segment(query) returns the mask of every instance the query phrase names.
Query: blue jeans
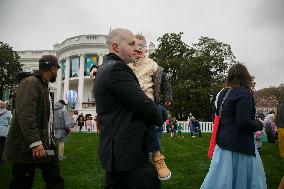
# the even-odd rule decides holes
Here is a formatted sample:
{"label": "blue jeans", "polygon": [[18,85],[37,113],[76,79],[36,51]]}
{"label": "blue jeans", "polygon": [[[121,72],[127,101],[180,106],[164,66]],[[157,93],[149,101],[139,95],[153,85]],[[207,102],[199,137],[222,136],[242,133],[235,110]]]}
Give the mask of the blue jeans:
{"label": "blue jeans", "polygon": [[[163,131],[163,127],[156,127],[153,125],[149,127],[146,135],[146,139],[147,151],[149,152],[153,152],[160,151],[161,135]],[[157,109],[160,111],[162,120],[165,121],[166,121],[167,117],[165,111],[166,113],[166,109],[162,106],[159,104],[157,104]]]}
{"label": "blue jeans", "polygon": [[154,126],[150,127],[149,127],[146,135],[146,139],[147,151],[149,152],[153,152],[160,151],[161,139],[162,131],[164,131],[160,128],[158,128]]}

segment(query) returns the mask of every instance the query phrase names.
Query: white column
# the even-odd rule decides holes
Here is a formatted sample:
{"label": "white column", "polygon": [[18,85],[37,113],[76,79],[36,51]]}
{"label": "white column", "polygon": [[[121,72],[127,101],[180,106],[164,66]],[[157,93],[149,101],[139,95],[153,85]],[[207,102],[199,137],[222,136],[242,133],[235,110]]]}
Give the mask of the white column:
{"label": "white column", "polygon": [[104,54],[99,54],[99,60],[98,65],[101,65],[103,61]]}
{"label": "white column", "polygon": [[78,92],[78,98],[77,105],[77,109],[82,109],[83,96],[84,86],[84,78],[85,62],[85,55],[80,55],[80,60],[79,75]]}
{"label": "white column", "polygon": [[66,61],[65,63],[66,63],[65,69],[65,73],[64,88],[64,94],[63,98],[67,103],[66,94],[69,89],[69,85],[70,71],[70,57],[66,57]]}
{"label": "white column", "polygon": [[[57,84],[56,95],[57,93],[55,101],[56,102],[62,99],[62,69],[63,68],[59,69],[58,68],[57,77]],[[62,64],[61,66],[62,67]]]}

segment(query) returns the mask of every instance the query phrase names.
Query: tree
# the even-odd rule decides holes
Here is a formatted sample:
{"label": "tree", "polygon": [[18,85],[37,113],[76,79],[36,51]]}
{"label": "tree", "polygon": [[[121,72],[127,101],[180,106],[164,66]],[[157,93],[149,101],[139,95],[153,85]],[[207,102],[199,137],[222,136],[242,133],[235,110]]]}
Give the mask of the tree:
{"label": "tree", "polygon": [[269,113],[272,110],[276,111],[278,104],[279,106],[279,102],[284,99],[284,84],[280,84],[278,87],[274,87],[264,88],[259,90],[254,93],[254,97],[256,100],[256,104],[258,111],[259,111],[265,114]]}
{"label": "tree", "polygon": [[197,43],[190,46],[181,40],[182,33],[168,33],[157,39],[159,40],[158,48],[150,55],[158,64],[164,68],[167,73],[172,87],[174,100],[174,106],[171,108],[172,114],[178,117],[178,119],[184,119],[191,112],[197,117],[206,120],[211,120],[212,116],[213,103],[214,97],[219,90],[223,87],[228,68],[232,64],[236,63],[235,57],[232,52],[230,45],[223,43],[211,38],[205,37],[201,37]]}
{"label": "tree", "polygon": [[[181,40],[182,33],[174,34],[176,33],[169,33],[171,34],[166,34],[159,38],[158,39],[159,42],[158,47],[155,52],[150,55],[158,64],[164,68],[168,76],[169,81],[170,81],[173,93],[174,101],[174,105],[171,109],[173,115],[178,117],[178,119],[187,115],[183,115],[187,107],[186,99],[189,95],[188,93],[189,89],[192,84],[192,81],[186,79],[187,77],[187,70],[190,69],[188,62],[189,58],[192,53],[190,47]],[[183,88],[185,90],[180,90]]]}
{"label": "tree", "polygon": [[0,80],[0,99],[2,99],[4,90],[8,90],[12,89],[16,86],[17,82],[15,78],[17,77],[15,76],[21,72],[22,72],[22,65],[20,65],[19,58],[20,58],[15,50],[14,52],[12,48],[8,44],[1,42],[0,43],[0,71],[1,75]]}
{"label": "tree", "polygon": [[276,86],[274,87],[264,88],[259,90],[255,92],[254,96],[256,97],[254,98],[268,98],[270,96],[275,96],[278,101],[279,101],[283,98],[284,100],[284,85],[282,84],[277,87]]}
{"label": "tree", "polygon": [[277,108],[279,102],[275,96],[272,95],[268,97],[257,97],[255,101],[256,101],[256,106],[258,110],[259,111],[263,113],[267,114],[271,111],[274,110],[274,112]]}
{"label": "tree", "polygon": [[[195,106],[195,111],[199,112],[199,114],[203,119],[210,120],[212,113],[213,102],[217,93],[224,85],[227,72],[230,66],[237,63],[236,58],[233,53],[231,49],[230,45],[218,41],[212,38],[206,37],[201,37],[197,43],[192,45],[195,53],[192,59],[193,64],[196,69],[192,71],[197,78],[190,78],[195,81],[199,81],[200,85],[195,85],[195,88],[200,89],[199,94],[195,95],[195,100],[199,103]],[[202,110],[199,109],[202,108]]]}

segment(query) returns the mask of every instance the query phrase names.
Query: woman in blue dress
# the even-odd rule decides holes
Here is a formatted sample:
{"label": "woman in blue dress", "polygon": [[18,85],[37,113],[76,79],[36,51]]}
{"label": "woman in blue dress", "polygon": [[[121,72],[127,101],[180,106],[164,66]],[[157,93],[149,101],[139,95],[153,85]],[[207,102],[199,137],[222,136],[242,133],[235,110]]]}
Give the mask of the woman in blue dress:
{"label": "woman in blue dress", "polygon": [[[259,121],[255,119],[255,106],[252,91],[252,78],[244,65],[238,63],[232,66],[229,70],[227,78],[227,88],[221,91],[217,96],[215,104],[215,111],[218,113],[222,103],[221,118],[216,138],[216,144],[208,173],[201,187],[203,189],[266,189],[267,187],[263,164],[254,143],[254,132],[259,131],[263,129],[263,124]],[[226,97],[223,103],[222,102],[225,96]]]}

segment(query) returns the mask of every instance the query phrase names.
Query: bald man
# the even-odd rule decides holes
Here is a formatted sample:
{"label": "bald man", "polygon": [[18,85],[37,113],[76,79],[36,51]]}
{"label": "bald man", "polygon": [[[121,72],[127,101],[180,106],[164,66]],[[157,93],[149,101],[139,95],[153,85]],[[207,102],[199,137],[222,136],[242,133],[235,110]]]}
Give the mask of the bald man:
{"label": "bald man", "polygon": [[148,157],[144,141],[147,130],[147,126],[156,125],[162,125],[162,120],[160,114],[153,101],[147,97],[140,87],[138,80],[133,72],[127,64],[134,61],[136,53],[137,47],[133,33],[126,29],[118,28],[111,31],[107,38],[107,42],[109,53],[97,73],[95,83],[95,96],[97,113],[101,128],[99,149],[99,153],[102,165],[106,172],[105,189],[133,189],[131,188],[139,189],[160,188],[161,185],[155,170],[148,160]]}

